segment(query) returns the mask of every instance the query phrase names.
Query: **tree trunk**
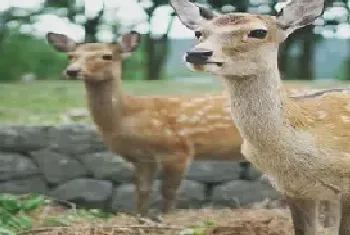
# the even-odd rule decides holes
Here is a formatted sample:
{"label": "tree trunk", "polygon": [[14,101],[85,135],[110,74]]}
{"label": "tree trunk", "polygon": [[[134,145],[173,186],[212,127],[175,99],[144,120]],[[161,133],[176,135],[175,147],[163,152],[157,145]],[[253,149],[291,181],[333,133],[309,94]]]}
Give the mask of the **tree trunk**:
{"label": "tree trunk", "polygon": [[98,26],[100,25],[100,21],[103,15],[104,11],[104,7],[102,7],[102,8],[96,16],[92,18],[88,18],[86,21],[84,26],[85,30],[85,42],[88,43],[93,43],[97,42],[97,40]]}
{"label": "tree trunk", "polygon": [[[163,76],[163,72],[164,64],[167,58],[168,54],[168,45],[169,47],[168,35],[171,29],[175,16],[171,14],[171,17],[168,23],[167,31],[159,38],[153,38],[152,35],[151,28],[148,33],[145,37],[145,48],[146,50],[145,55],[147,63],[147,68],[146,66],[147,71],[145,74],[145,80],[160,80]],[[154,9],[149,11],[148,10],[149,20],[149,26],[150,24]]]}
{"label": "tree trunk", "polygon": [[299,67],[300,68],[299,73],[298,79],[305,80],[313,80],[314,78],[314,43],[313,30],[313,26],[307,26],[299,30],[302,38],[303,38],[303,52],[302,56],[299,61],[300,62]]}

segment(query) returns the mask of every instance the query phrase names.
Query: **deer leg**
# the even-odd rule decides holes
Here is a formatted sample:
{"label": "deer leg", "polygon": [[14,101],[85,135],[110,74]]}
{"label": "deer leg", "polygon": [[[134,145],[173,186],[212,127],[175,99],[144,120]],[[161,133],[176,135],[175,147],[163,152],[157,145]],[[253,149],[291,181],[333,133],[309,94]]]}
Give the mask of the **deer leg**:
{"label": "deer leg", "polygon": [[324,227],[327,228],[337,228],[338,230],[340,213],[339,200],[338,202],[332,201],[324,201],[320,204],[323,205],[324,211]]}
{"label": "deer leg", "polygon": [[342,196],[341,201],[341,215],[339,229],[339,235],[350,235],[350,195],[345,195],[347,196]]}
{"label": "deer leg", "polygon": [[243,161],[239,163],[241,169],[240,174],[240,179],[249,179],[250,177],[249,178],[250,164],[251,166],[250,162],[246,161]]}
{"label": "deer leg", "polygon": [[177,191],[180,185],[184,175],[187,163],[187,159],[185,158],[177,158],[177,160],[175,161],[167,162],[163,164],[163,179],[161,187],[162,194],[163,198],[163,202],[162,209],[163,213],[169,213],[173,208],[174,210]]}
{"label": "deer leg", "polygon": [[149,207],[151,194],[152,192],[153,179],[157,171],[158,167],[158,163],[154,161],[149,161],[151,162],[141,162],[135,163],[135,172],[134,170],[136,193],[136,209],[137,213],[143,216],[147,215]]}
{"label": "deer leg", "polygon": [[315,200],[311,200],[295,198],[287,197],[287,200],[290,210],[293,223],[295,235],[315,235],[317,231],[317,203]]}

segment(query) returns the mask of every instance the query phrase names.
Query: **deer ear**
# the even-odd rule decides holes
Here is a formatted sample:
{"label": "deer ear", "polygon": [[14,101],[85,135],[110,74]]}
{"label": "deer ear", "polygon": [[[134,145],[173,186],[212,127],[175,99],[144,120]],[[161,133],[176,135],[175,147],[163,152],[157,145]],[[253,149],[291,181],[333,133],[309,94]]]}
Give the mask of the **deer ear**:
{"label": "deer ear", "polygon": [[76,42],[65,35],[49,32],[46,36],[47,41],[59,52],[67,52],[72,51],[74,50],[76,46]]}
{"label": "deer ear", "polygon": [[192,30],[196,30],[200,24],[203,19],[201,15],[207,16],[209,13],[208,9],[202,8],[202,9],[197,6],[193,3],[187,0],[170,0],[171,6],[172,6],[179,18],[182,23],[188,28]]}
{"label": "deer ear", "polygon": [[135,51],[140,42],[140,34],[134,31],[131,31],[130,33],[122,35],[120,44],[122,50],[123,56],[127,56],[128,55],[132,52]]}
{"label": "deer ear", "polygon": [[318,17],[323,13],[325,2],[325,0],[290,0],[290,2],[286,4],[286,6],[280,11],[276,17],[277,24],[278,30],[283,30],[286,37],[295,30],[297,29],[313,23],[317,17]]}

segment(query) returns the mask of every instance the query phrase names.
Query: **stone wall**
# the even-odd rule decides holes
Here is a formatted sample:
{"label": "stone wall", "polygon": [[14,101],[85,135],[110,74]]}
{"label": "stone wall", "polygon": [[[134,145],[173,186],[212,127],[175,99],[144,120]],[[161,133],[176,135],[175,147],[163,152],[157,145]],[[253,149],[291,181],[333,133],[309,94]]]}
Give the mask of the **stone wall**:
{"label": "stone wall", "polygon": [[[110,152],[106,148],[95,134],[94,127],[85,125],[61,125],[57,126],[10,126],[0,127],[0,193],[13,193],[18,194],[32,192],[38,192],[62,200],[74,201],[78,205],[96,208],[107,208],[116,211],[129,211],[133,208],[134,188],[132,181],[132,166]],[[267,199],[278,200],[279,195],[266,181],[262,179],[260,173],[250,166],[247,171],[243,171],[242,165],[236,162],[198,161],[191,164],[179,192],[177,208],[198,208],[211,206],[216,207],[245,207]],[[159,206],[161,197],[158,188],[160,183],[161,173],[154,183],[153,204],[154,208]]]}

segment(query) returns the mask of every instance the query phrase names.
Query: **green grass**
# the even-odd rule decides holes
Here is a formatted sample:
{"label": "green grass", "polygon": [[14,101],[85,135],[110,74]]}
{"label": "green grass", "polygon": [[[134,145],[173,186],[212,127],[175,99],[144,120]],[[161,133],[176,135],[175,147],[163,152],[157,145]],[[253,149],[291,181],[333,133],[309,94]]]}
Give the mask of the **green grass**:
{"label": "green grass", "polygon": [[[42,125],[62,123],[62,117],[68,110],[76,108],[85,108],[86,106],[84,86],[82,82],[74,81],[39,81],[41,82],[23,83],[10,83],[0,84],[0,124],[21,124]],[[200,84],[165,81],[144,82],[138,81],[124,82],[123,86],[127,93],[135,95],[157,95],[180,94],[188,94],[206,92],[213,92],[220,89],[219,84]]]}
{"label": "green grass", "polygon": [[[84,87],[81,81],[70,81],[60,80],[58,81],[40,81],[28,83],[10,83],[0,84],[0,124],[20,124],[43,125],[62,123],[62,118],[69,110],[77,108],[86,108]],[[164,80],[166,81],[124,81],[123,86],[127,93],[135,95],[160,95],[187,94],[212,93],[220,90],[222,86],[218,83],[212,83],[210,79],[208,82],[196,83]],[[320,83],[312,86],[325,88],[334,86],[333,82],[330,83],[325,80]],[[90,121],[89,118],[83,120],[83,122]],[[344,83],[336,83],[340,85],[342,88]],[[288,83],[295,83],[295,81],[288,81]],[[310,82],[304,82],[307,86]]]}

